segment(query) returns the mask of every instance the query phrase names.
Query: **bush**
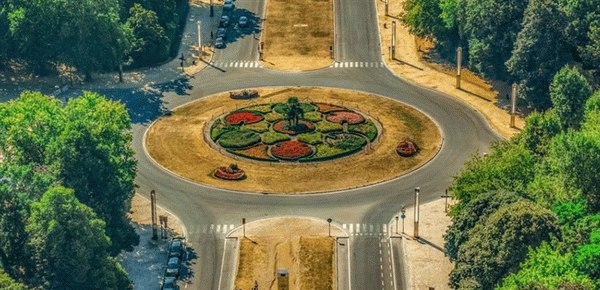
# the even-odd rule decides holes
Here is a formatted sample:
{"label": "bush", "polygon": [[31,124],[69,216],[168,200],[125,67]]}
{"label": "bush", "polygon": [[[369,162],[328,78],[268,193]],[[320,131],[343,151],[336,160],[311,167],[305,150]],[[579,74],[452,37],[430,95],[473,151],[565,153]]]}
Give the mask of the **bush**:
{"label": "bush", "polygon": [[236,130],[238,129],[238,127],[232,126],[224,122],[223,123],[221,119],[216,119],[211,127],[211,130],[210,135],[212,140],[215,141],[222,134],[229,131]]}
{"label": "bush", "polygon": [[328,140],[334,147],[342,149],[345,151],[348,151],[360,148],[367,142],[364,138],[353,135],[347,134],[335,134]]}
{"label": "bush", "polygon": [[319,132],[314,132],[316,133],[302,134],[297,136],[297,140],[300,141],[313,145],[319,144],[322,143],[322,134]]}
{"label": "bush", "polygon": [[340,124],[330,122],[326,120],[324,120],[322,121],[317,123],[316,126],[316,130],[319,132],[326,133],[328,132],[342,130],[342,125]]}
{"label": "bush", "polygon": [[[273,106],[273,110],[278,113],[285,115],[290,109],[290,105],[286,103],[278,103]],[[305,113],[309,112],[316,111],[315,107],[308,103],[299,103],[299,106],[301,110]]]}
{"label": "bush", "polygon": [[262,135],[262,142],[269,145],[274,144],[281,141],[288,140],[290,139],[289,135],[275,132],[267,132],[263,134]]}
{"label": "bush", "polygon": [[324,143],[315,146],[316,150],[316,153],[310,159],[314,159],[326,157],[331,157],[340,154],[344,153],[346,150],[339,148],[333,147],[328,144]]}
{"label": "bush", "polygon": [[276,112],[272,112],[265,115],[265,119],[270,122],[272,122],[279,121],[284,119],[284,115]]}
{"label": "bush", "polygon": [[240,131],[230,131],[225,133],[221,135],[218,140],[219,145],[226,148],[244,148],[259,142],[260,140],[260,135],[255,132],[248,130],[242,130]]}
{"label": "bush", "polygon": [[262,121],[260,122],[247,125],[244,126],[244,129],[251,130],[256,132],[261,133],[269,131],[269,123],[266,121]]}
{"label": "bush", "polygon": [[368,141],[373,141],[377,136],[378,132],[376,127],[372,120],[369,119],[364,123],[356,125],[349,125],[348,128],[349,131],[353,131],[364,135],[370,140]]}
{"label": "bush", "polygon": [[304,115],[304,119],[315,122],[323,120],[322,119],[322,114],[319,112],[313,111],[315,112],[308,112],[305,114]]}
{"label": "bush", "polygon": [[251,106],[246,108],[246,110],[252,111],[256,111],[262,113],[268,113],[272,112],[271,104],[260,104],[262,105],[257,105]]}

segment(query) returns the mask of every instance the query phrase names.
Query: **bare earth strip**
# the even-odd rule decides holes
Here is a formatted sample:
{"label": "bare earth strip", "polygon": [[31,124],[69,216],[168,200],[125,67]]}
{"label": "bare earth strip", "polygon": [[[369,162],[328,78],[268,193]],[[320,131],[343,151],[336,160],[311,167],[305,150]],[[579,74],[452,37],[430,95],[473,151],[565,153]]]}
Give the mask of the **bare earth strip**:
{"label": "bare earth strip", "polygon": [[334,252],[335,236],[344,235],[338,228],[332,228],[332,237],[327,237],[327,222],[301,218],[279,218],[259,221],[247,225],[246,238],[241,238],[242,234],[239,229],[231,235],[241,237],[238,264],[236,276],[235,287],[243,289],[251,289],[257,280],[260,289],[266,289],[277,290],[276,270],[280,268],[287,268],[289,272],[289,289],[335,289],[335,256]]}
{"label": "bare earth strip", "polygon": [[[392,179],[428,161],[439,149],[441,142],[441,134],[433,121],[416,109],[390,99],[353,91],[317,88],[271,88],[258,90],[261,96],[253,100],[232,100],[227,93],[201,99],[178,109],[170,116],[161,118],[149,128],[145,139],[147,152],[157,162],[168,169],[186,178],[202,183],[233,190],[272,193],[285,193],[289,194],[338,190],[357,187]],[[326,102],[358,110],[378,119],[383,126],[383,132],[378,141],[371,149],[346,157],[329,161],[304,164],[278,164],[270,162],[261,162],[227,156],[210,147],[204,140],[203,128],[213,118],[235,109],[255,104],[286,101],[289,96],[295,96],[304,101]],[[216,168],[235,163],[246,172],[247,178],[242,181],[224,181],[214,177],[212,173]],[[395,152],[396,145],[407,139],[415,141],[422,149],[418,154],[410,158],[401,157]]]}
{"label": "bare earth strip", "polygon": [[[391,0],[389,6],[389,16],[385,16],[385,1],[375,0],[377,2],[384,60],[395,73],[408,80],[423,86],[432,88],[463,100],[480,112],[486,117],[494,129],[507,138],[513,135],[523,128],[524,122],[522,118],[517,116],[516,121],[516,129],[509,126],[510,116],[507,109],[509,102],[505,97],[509,91],[507,84],[498,83],[490,84],[469,71],[463,68],[461,72],[462,76],[461,89],[456,88],[455,68],[450,69],[427,61],[422,58],[424,52],[433,46],[430,42],[420,39],[409,33],[407,28],[403,26],[397,17],[402,10],[402,4],[405,0]],[[392,21],[397,22],[396,41],[397,46],[394,60],[390,60],[390,52],[392,33]]]}
{"label": "bare earth strip", "polygon": [[333,45],[334,40],[333,23],[333,11],[332,0],[267,0],[265,24],[262,40],[265,44],[263,66],[284,70],[310,70],[322,68],[330,65],[333,61],[330,55],[329,47]]}

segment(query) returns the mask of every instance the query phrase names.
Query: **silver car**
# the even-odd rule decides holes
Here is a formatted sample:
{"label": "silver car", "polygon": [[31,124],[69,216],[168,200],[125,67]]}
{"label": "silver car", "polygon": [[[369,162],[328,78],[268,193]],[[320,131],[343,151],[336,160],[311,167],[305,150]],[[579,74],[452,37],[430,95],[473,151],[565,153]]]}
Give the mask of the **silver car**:
{"label": "silver car", "polygon": [[171,277],[177,277],[179,274],[180,269],[181,261],[178,257],[173,257],[168,260],[168,262],[166,272],[166,276]]}

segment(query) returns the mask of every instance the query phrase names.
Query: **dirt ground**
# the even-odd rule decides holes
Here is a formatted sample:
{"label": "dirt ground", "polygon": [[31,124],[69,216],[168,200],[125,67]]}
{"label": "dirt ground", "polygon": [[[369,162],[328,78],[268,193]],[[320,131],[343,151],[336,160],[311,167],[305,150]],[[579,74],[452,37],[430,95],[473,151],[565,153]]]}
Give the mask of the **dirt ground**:
{"label": "dirt ground", "polygon": [[283,70],[310,70],[322,68],[333,63],[329,49],[334,43],[333,12],[333,0],[268,0],[266,6],[266,19],[264,19],[262,40],[265,44],[263,66]]}
{"label": "dirt ground", "polygon": [[414,208],[407,208],[405,223],[404,246],[406,259],[406,263],[408,270],[408,281],[409,289],[420,290],[428,290],[432,287],[437,290],[449,290],[448,282],[449,282],[448,276],[454,265],[445,254],[443,234],[445,234],[447,228],[451,223],[451,219],[445,212],[445,199],[438,200],[420,205],[419,228],[419,233],[420,239],[414,239],[413,235],[414,215]]}
{"label": "dirt ground", "polygon": [[290,217],[284,218],[268,219],[246,224],[246,239],[241,228],[231,234],[241,238],[241,244],[235,286],[244,289],[252,289],[256,280],[262,290],[266,284],[270,290],[277,290],[276,270],[280,268],[288,268],[290,274],[289,283],[290,289],[335,289],[335,257],[334,252],[335,236],[346,236],[340,229],[332,226],[331,233],[332,237],[328,237],[328,224],[324,221],[314,219]]}
{"label": "dirt ground", "polygon": [[[524,123],[522,116],[527,113],[527,108],[519,107],[517,111],[522,115],[516,117],[515,128],[510,128],[509,101],[505,96],[511,91],[508,84],[498,82],[490,83],[480,78],[463,67],[461,71],[462,78],[461,89],[456,89],[456,67],[447,68],[435,63],[426,61],[423,57],[426,51],[432,47],[432,43],[414,36],[409,33],[407,28],[402,25],[398,17],[402,10],[402,3],[406,0],[389,0],[389,16],[385,16],[385,1],[377,0],[383,54],[383,58],[394,72],[406,79],[423,86],[432,88],[458,98],[466,102],[482,113],[499,133],[507,138],[522,130]],[[392,21],[396,21],[396,51],[394,60],[390,60],[390,52],[392,33]]]}
{"label": "dirt ground", "polygon": [[[152,158],[168,169],[186,178],[210,185],[234,190],[270,193],[286,193],[291,194],[330,191],[358,187],[391,179],[401,175],[431,159],[438,150],[441,143],[441,135],[436,125],[427,117],[415,109],[390,99],[352,91],[317,88],[272,88],[259,90],[260,97],[253,100],[232,100],[227,93],[205,98],[182,107],[173,112],[172,116],[161,118],[148,129],[145,140],[147,151]],[[222,154],[208,145],[204,138],[203,131],[211,119],[235,109],[253,104],[284,101],[291,96],[295,96],[302,100],[326,102],[358,110],[378,119],[383,127],[383,132],[371,148],[350,156],[329,161],[303,164],[299,163],[280,164],[271,162],[260,162]],[[240,181],[226,181],[213,177],[212,173],[216,168],[235,163],[246,173],[247,179]],[[408,158],[400,157],[395,151],[396,146],[406,139],[411,139],[421,147],[421,151],[415,156]]]}

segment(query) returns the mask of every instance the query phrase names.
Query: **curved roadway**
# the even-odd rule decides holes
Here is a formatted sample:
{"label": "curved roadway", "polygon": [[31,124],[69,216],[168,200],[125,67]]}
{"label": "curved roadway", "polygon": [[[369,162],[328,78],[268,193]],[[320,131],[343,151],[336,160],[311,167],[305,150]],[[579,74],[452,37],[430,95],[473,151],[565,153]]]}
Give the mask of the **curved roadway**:
{"label": "curved roadway", "polygon": [[[285,196],[250,194],[203,186],[180,179],[163,170],[147,157],[143,150],[143,136],[149,124],[134,124],[134,147],[139,168],[136,182],[140,187],[139,192],[146,195],[152,190],[156,190],[159,203],[177,215],[187,227],[189,242],[198,256],[191,267],[188,289],[219,289],[220,275],[225,234],[209,228],[224,225],[240,226],[242,217],[249,221],[276,216],[309,216],[323,219],[332,218],[335,224],[383,225],[388,223],[399,212],[402,205],[412,206],[415,187],[420,187],[422,203],[439,197],[451,182],[452,176],[459,172],[465,160],[478,150],[485,151],[490,142],[500,138],[490,127],[482,115],[461,101],[433,90],[416,86],[399,78],[384,67],[331,67],[309,72],[285,72],[257,67],[253,68],[220,67],[210,66],[189,80],[189,95],[166,93],[160,100],[168,110],[200,98],[225,91],[265,86],[317,86],[359,90],[392,98],[419,109],[436,121],[442,131],[444,142],[440,152],[431,162],[411,173],[391,181],[358,189],[315,195]],[[382,63],[375,0],[335,0],[336,61],[369,62]],[[381,254],[377,250],[384,238],[377,236],[355,236],[350,237],[351,289],[395,289],[389,270],[378,267]],[[227,44],[226,48],[217,52],[212,63],[242,61],[257,61],[258,37],[248,33]],[[235,5],[257,15],[259,21],[264,12],[264,0],[236,0]],[[256,29],[260,31],[258,20]]]}

